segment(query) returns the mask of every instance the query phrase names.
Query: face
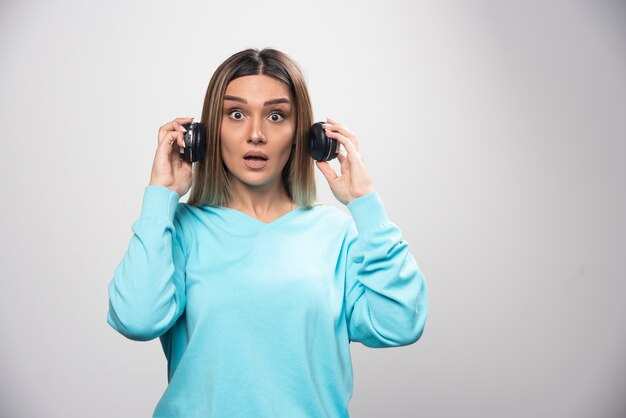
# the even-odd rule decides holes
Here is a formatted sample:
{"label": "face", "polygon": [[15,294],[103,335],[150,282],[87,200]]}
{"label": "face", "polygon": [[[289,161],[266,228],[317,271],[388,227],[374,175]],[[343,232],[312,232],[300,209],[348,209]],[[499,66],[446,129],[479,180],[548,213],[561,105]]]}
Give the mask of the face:
{"label": "face", "polygon": [[229,172],[231,182],[251,188],[272,188],[281,183],[281,173],[290,155],[295,132],[295,106],[287,85],[269,76],[262,75],[243,76],[231,81],[227,86],[224,98],[221,132],[221,151],[223,160]]}

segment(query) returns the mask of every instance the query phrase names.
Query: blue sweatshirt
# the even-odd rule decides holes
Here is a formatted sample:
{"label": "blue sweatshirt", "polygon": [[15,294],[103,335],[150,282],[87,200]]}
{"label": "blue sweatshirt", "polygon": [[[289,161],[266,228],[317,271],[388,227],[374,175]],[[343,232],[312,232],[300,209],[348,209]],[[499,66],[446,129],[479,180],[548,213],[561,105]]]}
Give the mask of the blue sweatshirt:
{"label": "blue sweatshirt", "polygon": [[267,224],[234,209],[223,207],[195,207],[179,201],[179,194],[162,186],[146,186],[140,215],[132,227],[134,234],[109,286],[108,324],[130,339],[144,341],[159,337],[168,363],[168,386],[154,410],[154,417],[247,417],[348,417],[348,404],[352,396],[353,382],[349,342],[356,341],[370,347],[390,347],[411,344],[421,336],[428,311],[428,292],[424,278],[397,226],[390,221],[376,190],[347,204],[352,218],[334,206],[318,205],[310,209],[298,208]]}

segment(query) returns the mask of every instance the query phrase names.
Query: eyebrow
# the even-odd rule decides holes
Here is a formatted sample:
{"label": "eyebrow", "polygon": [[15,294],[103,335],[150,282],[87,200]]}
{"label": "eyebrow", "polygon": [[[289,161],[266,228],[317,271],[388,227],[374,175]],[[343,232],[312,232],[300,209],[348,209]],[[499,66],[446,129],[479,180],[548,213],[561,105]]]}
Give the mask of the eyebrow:
{"label": "eyebrow", "polygon": [[[286,98],[276,98],[278,99],[274,99],[266,101],[263,105],[266,106],[282,103],[290,104],[290,100]],[[237,97],[238,96],[225,95],[224,98],[225,102],[227,100],[233,101],[240,102],[244,104],[247,104],[247,100],[243,98]]]}

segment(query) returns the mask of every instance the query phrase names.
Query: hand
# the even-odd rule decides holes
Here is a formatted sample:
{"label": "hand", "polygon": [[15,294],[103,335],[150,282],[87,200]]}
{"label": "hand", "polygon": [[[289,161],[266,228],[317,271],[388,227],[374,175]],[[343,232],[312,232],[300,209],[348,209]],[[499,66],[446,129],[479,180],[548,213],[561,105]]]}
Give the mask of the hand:
{"label": "hand", "polygon": [[342,203],[346,205],[355,199],[373,191],[374,191],[372,181],[367,172],[365,167],[363,158],[359,152],[359,145],[356,135],[350,131],[341,124],[333,119],[327,118],[328,123],[324,124],[326,135],[330,138],[336,139],[346,150],[340,149],[337,157],[341,166],[341,174],[339,177],[327,161],[317,161],[316,164],[327,180],[334,196]]}
{"label": "hand", "polygon": [[185,161],[180,158],[180,149],[184,147],[184,135],[185,129],[180,125],[192,122],[193,118],[178,118],[160,127],[158,134],[158,146],[156,151],[151,174],[150,185],[161,185],[168,188],[182,196],[190,189],[192,181],[192,163]]}

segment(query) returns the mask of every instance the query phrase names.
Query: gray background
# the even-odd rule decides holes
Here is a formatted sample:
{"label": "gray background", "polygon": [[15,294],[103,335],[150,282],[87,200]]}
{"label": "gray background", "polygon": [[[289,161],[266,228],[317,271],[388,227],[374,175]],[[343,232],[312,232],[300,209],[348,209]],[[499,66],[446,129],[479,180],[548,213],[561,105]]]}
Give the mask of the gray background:
{"label": "gray background", "polygon": [[[428,280],[431,293],[429,318],[422,340],[409,347],[381,350],[352,345],[356,387],[350,409],[354,417],[571,417],[617,418],[626,416],[625,196],[626,114],[626,4],[618,1],[427,1],[271,1],[138,2],[2,1],[0,8],[0,124],[2,132],[0,307],[0,415],[7,417],[149,417],[166,384],[166,364],[158,341],[139,343],[124,339],[106,324],[107,285],[128,244],[149,177],[159,126],[176,117],[199,116],[208,80],[218,64],[234,52],[249,47],[274,47],[289,53],[303,68],[311,91],[316,119],[333,116],[358,134],[366,165],[393,221],[400,226]],[[317,173],[321,199],[338,206],[322,176]]]}

